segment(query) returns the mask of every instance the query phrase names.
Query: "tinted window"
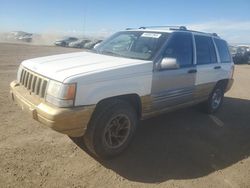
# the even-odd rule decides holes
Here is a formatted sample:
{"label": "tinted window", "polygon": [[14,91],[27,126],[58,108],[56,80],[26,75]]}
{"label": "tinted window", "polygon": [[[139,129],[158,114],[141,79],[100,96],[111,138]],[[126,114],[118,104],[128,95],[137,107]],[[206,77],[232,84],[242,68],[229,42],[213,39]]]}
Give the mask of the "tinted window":
{"label": "tinted window", "polygon": [[195,36],[196,48],[197,64],[205,64],[216,63],[217,61],[216,54],[213,42],[211,37],[201,36],[197,35]]}
{"label": "tinted window", "polygon": [[222,63],[229,63],[231,62],[231,58],[228,48],[227,43],[224,41],[219,39],[215,39],[215,41],[219,54],[220,58]]}
{"label": "tinted window", "polygon": [[173,33],[172,37],[169,39],[164,55],[164,57],[167,57],[176,58],[178,64],[182,67],[184,67],[192,65],[193,48],[192,37],[191,33],[187,33],[175,32],[177,33]]}

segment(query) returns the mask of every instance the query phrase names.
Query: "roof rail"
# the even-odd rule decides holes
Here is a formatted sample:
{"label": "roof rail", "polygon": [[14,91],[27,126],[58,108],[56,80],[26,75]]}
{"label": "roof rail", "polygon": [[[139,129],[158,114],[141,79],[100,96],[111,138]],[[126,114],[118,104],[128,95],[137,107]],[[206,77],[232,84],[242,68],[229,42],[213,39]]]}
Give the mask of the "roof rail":
{"label": "roof rail", "polygon": [[184,26],[141,26],[143,27],[139,27],[139,29],[143,29],[158,28],[166,28],[172,30],[186,30],[188,29]]}
{"label": "roof rail", "polygon": [[[155,29],[153,28],[157,29],[157,28],[161,29],[165,28],[171,30],[177,30],[186,31],[193,32],[197,33],[210,35],[212,36],[219,37],[217,33],[209,33],[198,31],[192,30],[188,30],[186,26],[143,26],[138,28],[139,29],[152,29],[150,28]],[[126,30],[132,30],[137,28],[126,28]]]}
{"label": "roof rail", "polygon": [[186,30],[186,31],[198,33],[203,34],[209,35],[217,37],[218,37],[220,36],[216,33],[208,33],[199,31],[191,30]]}
{"label": "roof rail", "polygon": [[135,28],[127,28],[124,30],[133,30]]}

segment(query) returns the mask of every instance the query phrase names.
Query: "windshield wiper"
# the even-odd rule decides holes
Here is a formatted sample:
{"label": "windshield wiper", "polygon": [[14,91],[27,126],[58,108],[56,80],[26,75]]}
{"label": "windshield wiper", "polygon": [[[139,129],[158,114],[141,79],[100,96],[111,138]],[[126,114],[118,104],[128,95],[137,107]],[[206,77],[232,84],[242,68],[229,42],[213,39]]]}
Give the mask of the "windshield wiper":
{"label": "windshield wiper", "polygon": [[110,55],[120,57],[123,55],[115,53],[111,51],[100,51],[101,55],[102,54]]}

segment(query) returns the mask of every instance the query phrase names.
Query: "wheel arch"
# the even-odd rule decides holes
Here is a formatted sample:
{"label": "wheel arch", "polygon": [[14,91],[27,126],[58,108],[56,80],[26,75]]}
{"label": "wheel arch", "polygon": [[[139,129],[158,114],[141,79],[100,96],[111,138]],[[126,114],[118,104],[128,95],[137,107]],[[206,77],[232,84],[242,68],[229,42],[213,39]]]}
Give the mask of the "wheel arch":
{"label": "wheel arch", "polygon": [[217,86],[222,86],[223,88],[223,90],[225,93],[229,83],[229,79],[222,79],[218,81],[217,82],[214,88],[219,87]]}
{"label": "wheel arch", "polygon": [[101,100],[97,103],[96,108],[97,108],[104,103],[108,103],[111,100],[120,100],[128,102],[132,107],[136,110],[138,118],[141,118],[142,112],[142,106],[141,97],[137,94],[135,93],[131,93],[133,94],[128,94],[115,96],[109,97]]}

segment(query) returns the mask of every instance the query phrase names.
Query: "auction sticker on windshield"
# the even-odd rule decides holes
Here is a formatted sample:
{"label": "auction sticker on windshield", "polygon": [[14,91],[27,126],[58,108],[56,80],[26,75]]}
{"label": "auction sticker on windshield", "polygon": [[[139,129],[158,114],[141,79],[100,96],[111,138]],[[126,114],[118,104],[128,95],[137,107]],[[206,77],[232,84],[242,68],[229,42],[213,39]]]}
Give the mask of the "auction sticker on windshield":
{"label": "auction sticker on windshield", "polygon": [[143,37],[147,37],[154,38],[158,38],[162,35],[158,33],[144,33],[140,36]]}

